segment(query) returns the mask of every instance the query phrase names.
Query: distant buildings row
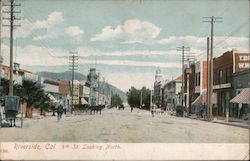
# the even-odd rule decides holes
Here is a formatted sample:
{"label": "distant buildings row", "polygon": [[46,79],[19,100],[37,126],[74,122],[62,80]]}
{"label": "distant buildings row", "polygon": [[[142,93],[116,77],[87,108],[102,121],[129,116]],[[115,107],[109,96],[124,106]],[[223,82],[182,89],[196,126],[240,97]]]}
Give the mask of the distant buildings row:
{"label": "distant buildings row", "polygon": [[[19,68],[19,64],[15,63],[14,66],[13,75],[13,79],[14,83],[22,84],[23,79],[24,80],[30,80],[35,82],[39,82],[42,86],[46,93],[48,93],[52,101],[56,103],[61,103],[63,104],[65,108],[69,108],[69,105],[71,105],[71,101],[73,102],[73,105],[85,104],[96,105],[110,105],[111,103],[111,97],[110,92],[106,92],[103,90],[99,90],[98,85],[97,77],[96,76],[93,80],[93,74],[96,74],[96,70],[94,68],[90,70],[92,74],[88,74],[91,79],[90,81],[82,81],[74,80],[73,91],[73,99],[71,100],[71,94],[72,82],[67,80],[55,80],[43,77],[29,71],[25,70]],[[9,66],[2,65],[1,70],[1,77],[5,79],[9,80],[10,77]]]}
{"label": "distant buildings row", "polygon": [[[213,115],[218,116],[224,116],[228,113],[230,117],[238,117],[250,111],[250,107],[248,107],[250,103],[250,93],[244,92],[236,99],[232,100],[235,97],[244,89],[248,89],[250,86],[250,53],[241,53],[233,50],[225,52],[223,55],[213,59],[213,92],[212,97],[213,111]],[[182,79],[182,75],[175,79],[167,82],[162,81],[162,77],[158,69],[156,72],[154,87],[154,100],[156,104],[169,110],[175,110],[177,105],[182,105],[182,82],[183,80],[183,88],[184,94],[183,101],[183,105],[189,109],[189,113],[195,113],[198,108],[202,106],[207,106],[207,61],[198,61],[186,65],[184,71],[185,71],[184,80]],[[244,97],[243,93],[246,93]]]}

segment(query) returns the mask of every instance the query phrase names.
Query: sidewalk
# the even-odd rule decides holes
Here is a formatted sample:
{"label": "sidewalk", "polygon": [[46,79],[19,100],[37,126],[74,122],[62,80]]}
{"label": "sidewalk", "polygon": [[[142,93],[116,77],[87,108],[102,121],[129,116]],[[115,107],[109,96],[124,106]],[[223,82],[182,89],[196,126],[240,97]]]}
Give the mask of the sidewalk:
{"label": "sidewalk", "polygon": [[214,120],[211,122],[216,123],[228,125],[240,127],[249,129],[249,124],[248,124],[244,122],[237,122],[233,121],[219,120]]}
{"label": "sidewalk", "polygon": [[240,127],[249,129],[250,125],[249,127],[249,120],[244,120],[236,118],[230,117],[228,122],[225,117],[221,117],[217,116],[217,118],[216,116],[212,122],[217,123],[228,125]]}
{"label": "sidewalk", "polygon": [[[240,127],[249,129],[250,125],[249,127],[249,121],[236,118],[229,118],[229,121],[227,121],[225,117],[221,117],[217,116],[210,122],[215,123],[217,123],[227,125]],[[203,118],[196,117],[198,116],[193,114],[191,115],[187,118],[194,119],[195,119],[203,121],[208,121]]]}

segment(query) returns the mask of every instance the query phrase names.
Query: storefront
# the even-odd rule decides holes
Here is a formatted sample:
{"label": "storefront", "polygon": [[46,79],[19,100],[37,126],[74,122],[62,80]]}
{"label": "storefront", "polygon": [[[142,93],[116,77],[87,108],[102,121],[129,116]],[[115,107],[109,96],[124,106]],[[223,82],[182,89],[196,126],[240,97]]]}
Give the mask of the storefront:
{"label": "storefront", "polygon": [[[233,93],[233,97],[235,97],[240,94],[243,89],[248,88],[249,88],[250,84],[249,85],[250,79],[250,69],[249,69],[239,72],[233,74],[233,86],[234,90]],[[239,98],[236,101],[238,102],[232,102],[233,106],[233,111],[231,112],[235,115],[233,116],[236,117],[240,118],[244,112],[247,108],[248,105],[246,104],[238,103],[243,100]],[[250,97],[250,93],[249,91],[248,96],[244,96],[247,97],[245,98]]]}
{"label": "storefront", "polygon": [[226,117],[228,111],[229,117],[230,115],[233,107],[230,103],[230,98],[232,98],[232,91],[231,83],[225,83],[227,84],[223,84],[217,85],[213,87],[215,93],[216,91],[217,95],[217,103],[216,108],[214,112],[215,115]]}
{"label": "storefront", "polygon": [[231,103],[235,106],[233,107],[237,107],[238,112],[236,113],[238,113],[238,117],[242,119],[247,119],[250,112],[250,88],[245,88],[241,90],[234,98],[230,100],[230,104]]}

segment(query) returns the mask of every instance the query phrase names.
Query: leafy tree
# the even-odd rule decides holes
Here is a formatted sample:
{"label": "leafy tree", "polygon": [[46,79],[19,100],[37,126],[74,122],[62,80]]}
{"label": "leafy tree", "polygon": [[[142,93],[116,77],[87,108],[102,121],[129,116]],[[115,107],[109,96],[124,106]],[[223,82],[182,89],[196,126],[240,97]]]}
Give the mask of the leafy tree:
{"label": "leafy tree", "polygon": [[32,111],[33,107],[39,107],[40,104],[42,104],[42,101],[45,96],[44,97],[45,93],[40,83],[29,80],[23,80],[22,86],[19,88],[17,88],[17,95],[21,97],[20,98],[22,102],[26,102],[27,105],[26,110],[25,117],[31,117],[32,115]]}
{"label": "leafy tree", "polygon": [[131,87],[127,93],[128,104],[132,107],[139,107],[140,105],[140,91],[134,87]]}
{"label": "leafy tree", "polygon": [[44,111],[50,111],[48,110],[53,109],[55,108],[53,103],[51,101],[47,93],[46,95],[43,90],[39,90],[41,91],[38,91],[38,95],[40,99],[41,100],[37,102],[34,104],[34,108],[35,107],[40,109],[40,116],[41,114],[42,116]]}
{"label": "leafy tree", "polygon": [[114,107],[121,105],[123,103],[121,97],[117,94],[112,94],[111,101],[111,106]]}
{"label": "leafy tree", "polygon": [[8,93],[9,87],[8,89],[9,85],[9,81],[7,79],[3,78],[1,80],[0,96],[8,95]]}
{"label": "leafy tree", "polygon": [[149,109],[150,105],[150,89],[148,89],[145,87],[144,87],[141,89],[140,90],[135,88],[136,87],[131,87],[127,93],[128,104],[131,106],[136,107],[140,107],[141,91],[142,93],[142,104],[143,104],[142,108],[145,109]]}
{"label": "leafy tree", "polygon": [[[22,103],[26,103],[27,105],[25,116],[26,117],[31,117],[32,115],[32,109],[35,108],[39,108],[41,112],[49,110],[54,108],[54,106],[49,97],[45,92],[43,89],[43,87],[37,82],[36,82],[29,80],[23,80],[22,85],[18,84],[14,84],[14,95],[16,95],[20,97],[21,104]],[[5,79],[2,79],[1,84],[2,88],[1,91],[1,96],[8,95],[9,85],[9,80]]]}
{"label": "leafy tree", "polygon": [[[9,80],[8,80],[4,78],[2,78],[1,81],[0,96],[4,96],[8,95],[9,91]],[[21,87],[22,89],[22,85],[18,84],[15,84],[14,82],[13,87],[13,91],[14,95],[18,95],[17,92],[18,92]]]}
{"label": "leafy tree", "polygon": [[141,108],[146,109],[150,109],[150,91],[151,93],[150,89],[148,89],[145,87],[144,87],[141,89],[142,93],[142,104],[145,105]]}

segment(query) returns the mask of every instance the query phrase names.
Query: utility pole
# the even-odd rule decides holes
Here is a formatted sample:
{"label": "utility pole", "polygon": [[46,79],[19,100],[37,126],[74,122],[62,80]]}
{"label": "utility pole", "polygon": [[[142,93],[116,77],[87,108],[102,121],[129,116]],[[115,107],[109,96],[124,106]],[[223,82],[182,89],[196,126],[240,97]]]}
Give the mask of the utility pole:
{"label": "utility pole", "polygon": [[207,37],[207,99],[206,97],[207,101],[207,117],[210,121],[210,87],[211,89],[210,85],[211,87],[210,80],[210,62],[209,55],[210,57],[209,52],[209,37]]}
{"label": "utility pole", "polygon": [[98,72],[98,77],[97,75],[98,79],[98,94],[97,101],[97,105],[99,105],[100,97],[100,82],[99,78],[100,76],[100,72]]}
{"label": "utility pole", "polygon": [[0,0],[0,93],[2,89],[1,84],[1,80],[2,76],[1,75],[1,71],[3,60],[3,58],[1,52],[1,45],[2,39],[1,35],[2,27],[2,0]]}
{"label": "utility pole", "polygon": [[71,107],[70,111],[72,115],[73,102],[73,98],[74,94],[73,90],[74,92],[74,73],[76,69],[77,71],[78,66],[77,62],[78,58],[78,53],[76,52],[70,52],[71,55],[69,57],[69,71],[70,69],[72,73],[71,84]]}
{"label": "utility pole", "polygon": [[150,111],[152,108],[152,92],[154,91],[150,90]]}
{"label": "utility pole", "polygon": [[187,68],[185,70],[185,74],[187,79],[186,80],[188,81],[184,82],[187,84],[183,85],[186,87],[186,102],[185,100],[186,105],[185,103],[187,109],[187,113],[189,116],[190,109],[190,105],[189,107],[190,102],[189,97],[190,92],[189,89],[189,81],[190,83],[189,78],[191,70],[190,67],[191,63],[193,63],[197,60],[196,59],[194,56],[188,55],[184,55],[184,62],[185,62],[189,63],[187,64]]}
{"label": "utility pole", "polygon": [[177,51],[182,51],[182,80],[181,93],[182,91],[181,98],[181,104],[183,107],[184,101],[184,57],[185,51],[190,51],[190,47],[180,46],[182,47],[177,47]]}
{"label": "utility pole", "polygon": [[105,85],[105,79],[106,78],[102,77],[102,85],[103,83],[102,87],[103,85],[102,92],[102,96],[101,105],[105,105],[105,89],[104,91]]}
{"label": "utility pole", "polygon": [[142,90],[141,88],[140,97],[140,108],[142,108]]}
{"label": "utility pole", "polygon": [[209,119],[212,120],[212,102],[211,98],[212,100],[213,86],[213,43],[214,27],[214,23],[217,23],[222,22],[222,17],[216,17],[213,16],[209,17],[203,17],[203,19],[207,19],[208,20],[202,22],[206,22],[211,23],[211,33],[210,37],[211,35],[210,46],[210,68],[209,70],[210,74],[209,72],[210,77],[209,90],[209,99],[208,97],[209,101],[208,100],[209,104]]}
{"label": "utility pole", "polygon": [[3,4],[3,6],[9,6],[10,8],[10,10],[8,11],[3,11],[3,13],[11,14],[10,15],[10,17],[4,17],[3,20],[7,20],[10,21],[10,25],[2,25],[6,27],[10,27],[10,62],[9,67],[10,65],[10,69],[9,73],[10,71],[9,86],[9,94],[7,95],[12,96],[13,96],[13,33],[14,27],[20,27],[20,25],[15,25],[14,22],[16,20],[20,20],[20,18],[17,18],[16,13],[21,13],[21,11],[17,11],[16,12],[15,7],[20,6],[22,5],[20,4],[16,4],[15,5],[14,0],[10,0],[10,4]]}

